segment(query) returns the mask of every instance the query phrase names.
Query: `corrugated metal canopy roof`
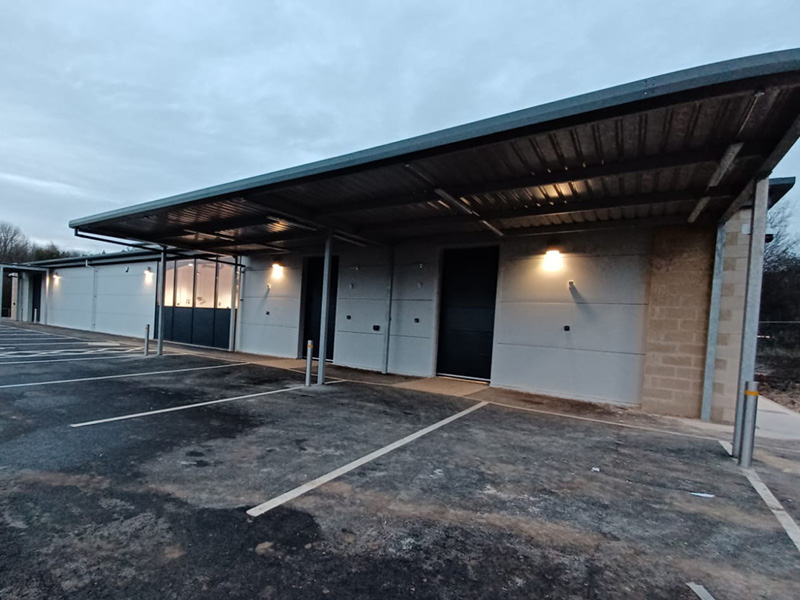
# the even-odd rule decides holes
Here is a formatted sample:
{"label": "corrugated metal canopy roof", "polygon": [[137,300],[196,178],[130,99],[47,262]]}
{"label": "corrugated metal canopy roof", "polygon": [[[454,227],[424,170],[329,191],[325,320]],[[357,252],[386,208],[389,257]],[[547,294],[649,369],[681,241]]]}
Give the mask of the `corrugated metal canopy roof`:
{"label": "corrugated metal canopy roof", "polygon": [[790,50],[733,60],[652,78],[338,157],[72,221],[75,232],[226,254],[244,254],[268,250],[289,250],[318,243],[328,232],[355,243],[391,243],[408,238],[464,234],[521,235],[623,224],[634,219],[636,224],[718,220],[727,218],[750,199],[755,178],[768,175],[800,135],[800,50]]}

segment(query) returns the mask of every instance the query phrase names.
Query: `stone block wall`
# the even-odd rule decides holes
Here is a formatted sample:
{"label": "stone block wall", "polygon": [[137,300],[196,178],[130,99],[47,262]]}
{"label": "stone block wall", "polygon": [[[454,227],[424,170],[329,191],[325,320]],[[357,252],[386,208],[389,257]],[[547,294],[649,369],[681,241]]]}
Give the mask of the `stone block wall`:
{"label": "stone block wall", "polygon": [[726,237],[721,294],[719,334],[717,344],[712,403],[711,420],[717,422],[732,423],[734,419],[738,382],[747,276],[747,265],[750,239],[749,230],[751,209],[739,211],[726,225]]}
{"label": "stone block wall", "polygon": [[687,226],[662,227],[654,232],[649,299],[644,378],[642,390],[642,409],[647,412],[697,418],[701,409],[708,316],[715,245],[715,228],[711,226]]}

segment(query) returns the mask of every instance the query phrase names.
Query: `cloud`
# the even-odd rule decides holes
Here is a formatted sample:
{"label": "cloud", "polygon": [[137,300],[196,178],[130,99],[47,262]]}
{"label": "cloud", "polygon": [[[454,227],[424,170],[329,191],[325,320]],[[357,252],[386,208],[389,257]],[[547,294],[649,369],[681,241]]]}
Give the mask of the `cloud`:
{"label": "cloud", "polygon": [[[440,1],[243,1],[235,3],[145,0],[129,3],[41,0],[8,8],[0,22],[0,132],[0,200],[3,219],[15,221],[32,237],[76,245],[67,224],[70,219],[339,154],[681,68],[796,45],[796,0],[730,4],[727,0],[645,3],[575,0]],[[800,171],[800,154],[793,152],[775,172],[794,175]]]}

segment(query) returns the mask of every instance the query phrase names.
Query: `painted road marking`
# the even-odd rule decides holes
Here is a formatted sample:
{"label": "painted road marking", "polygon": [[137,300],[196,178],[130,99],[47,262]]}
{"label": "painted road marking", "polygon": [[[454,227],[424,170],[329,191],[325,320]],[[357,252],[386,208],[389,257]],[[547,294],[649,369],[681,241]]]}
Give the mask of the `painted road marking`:
{"label": "painted road marking", "polygon": [[787,513],[782,505],[753,469],[742,469],[745,475],[751,484],[767,505],[786,532],[798,550],[800,552],[800,528],[788,513]]}
{"label": "painted road marking", "polygon": [[303,385],[291,387],[228,398],[209,401],[143,412],[102,419],[74,424],[70,424],[70,427],[77,428],[130,419],[171,412],[212,405],[240,400],[253,398],[301,389],[306,387]]}
{"label": "painted road marking", "polygon": [[[742,469],[743,473],[756,491],[759,494],[773,514],[782,526],[796,547],[800,552],[800,528],[790,515],[786,512],[784,508],[768,487],[761,479],[754,469]],[[719,442],[732,458],[732,447],[731,443],[719,440]]]}
{"label": "painted road marking", "polygon": [[82,378],[40,382],[0,385],[0,389],[38,386],[91,381],[131,377],[135,377],[157,375],[195,371],[236,367],[251,364],[246,362],[238,363],[189,368],[157,371],[127,374],[120,374]]}
{"label": "painted road marking", "polygon": [[81,347],[79,348],[37,349],[8,351],[0,352],[0,359],[9,358],[28,358],[62,356],[76,356],[119,353],[121,352],[142,351],[142,347]]}
{"label": "painted road marking", "polygon": [[33,346],[79,345],[93,344],[94,343],[83,340],[75,340],[75,341],[55,342],[48,341],[25,343],[15,343],[5,344],[0,341],[0,347],[9,350],[15,348]]}
{"label": "painted road marking", "polygon": [[686,585],[702,600],[715,600],[705,587],[699,584],[690,582]]}
{"label": "painted road marking", "polygon": [[[61,362],[84,361],[93,360],[111,360],[127,358],[138,358],[143,349],[133,349],[117,352],[113,355],[72,358],[47,359],[39,360],[18,361],[4,362],[0,362],[0,367],[7,365],[14,365],[35,364]],[[162,356],[178,356],[181,354],[166,353]]]}
{"label": "painted road marking", "polygon": [[73,336],[68,336],[49,334],[0,334],[0,339],[7,340],[32,339],[80,339]]}
{"label": "painted road marking", "polygon": [[473,412],[489,404],[484,401],[473,406],[379,449],[326,474],[272,499],[248,510],[247,514],[253,517],[259,516],[349,472],[413,441],[425,435]]}

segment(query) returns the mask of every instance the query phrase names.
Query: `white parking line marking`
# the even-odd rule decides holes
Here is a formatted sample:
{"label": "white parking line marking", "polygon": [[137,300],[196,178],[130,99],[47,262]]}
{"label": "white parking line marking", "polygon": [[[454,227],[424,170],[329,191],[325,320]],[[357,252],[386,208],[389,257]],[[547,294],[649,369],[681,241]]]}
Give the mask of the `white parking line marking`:
{"label": "white parking line marking", "polygon": [[0,385],[0,389],[26,387],[67,383],[81,382],[112,379],[121,378],[146,376],[204,370],[227,368],[252,364],[245,362],[238,363],[189,368],[138,373],[126,374],[120,374],[82,378],[40,382]]}
{"label": "white parking line marking", "polygon": [[160,414],[223,403],[252,398],[301,389],[306,386],[301,385],[292,387],[245,395],[234,397],[203,402],[137,413],[86,422],[74,424],[70,424],[70,427],[75,428],[137,418],[151,415]]}
{"label": "white parking line marking", "polygon": [[[768,487],[763,482],[753,468],[749,469],[742,469],[743,473],[756,491],[759,494],[773,514],[782,526],[796,547],[800,552],[800,528],[797,524],[787,512]],[[732,457],[732,447],[731,443],[720,440],[719,442],[729,455]]]}
{"label": "white parking line marking", "polygon": [[411,442],[429,433],[469,414],[487,405],[487,402],[481,402],[453,415],[379,449],[298,487],[248,510],[247,514],[255,518],[271,510],[345,474]]}
{"label": "white parking line marking", "polygon": [[0,340],[28,340],[32,339],[36,340],[41,339],[79,339],[72,336],[66,336],[46,334],[38,334],[34,335],[24,334],[13,334],[9,335],[5,334],[0,334]]}
{"label": "white parking line marking", "polygon": [[[0,362],[0,367],[7,365],[36,364],[45,363],[83,361],[94,360],[112,360],[126,358],[140,358],[138,353],[142,353],[142,349],[132,349],[131,351],[117,352],[112,355],[74,358],[49,359],[37,360],[20,361],[4,362]],[[166,353],[162,356],[179,356],[179,354]]]}
{"label": "white parking line marking", "polygon": [[686,585],[702,600],[715,600],[705,587],[699,584],[690,582]]}
{"label": "white parking line marking", "polygon": [[3,342],[0,342],[0,346],[4,348],[11,349],[12,347],[43,346],[66,345],[81,345],[94,343],[83,340],[78,340],[76,337],[75,341],[54,342],[48,341],[37,342],[13,343],[4,344]]}
{"label": "white parking line marking", "polygon": [[745,475],[751,484],[767,505],[786,532],[798,550],[800,552],[800,529],[797,524],[787,512],[768,487],[763,482],[757,473],[752,469],[742,469]]}
{"label": "white parking line marking", "polygon": [[107,354],[113,354],[123,352],[131,352],[142,351],[142,347],[129,347],[115,346],[113,347],[88,347],[45,349],[30,349],[6,351],[0,352],[0,359],[27,358],[50,357],[64,357]]}

